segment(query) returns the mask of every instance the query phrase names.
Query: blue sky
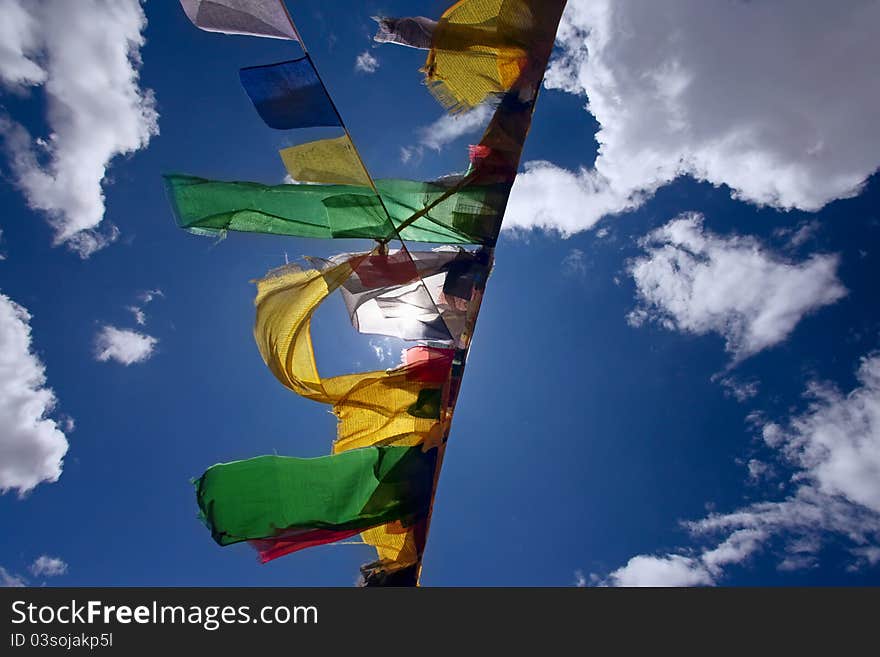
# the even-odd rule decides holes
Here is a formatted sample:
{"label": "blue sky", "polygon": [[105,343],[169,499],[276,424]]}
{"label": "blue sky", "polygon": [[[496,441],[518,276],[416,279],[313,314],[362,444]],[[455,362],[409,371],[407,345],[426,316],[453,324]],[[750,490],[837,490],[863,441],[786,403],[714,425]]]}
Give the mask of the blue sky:
{"label": "blue sky", "polygon": [[[472,586],[605,584],[880,585],[880,312],[876,304],[880,222],[876,116],[880,101],[872,38],[880,13],[877,2],[849,2],[797,22],[799,3],[734,3],[673,0],[659,16],[639,3],[571,2],[526,148],[520,177],[481,314],[440,483],[421,583]],[[38,4],[7,17],[22,24],[0,55],[3,144],[0,234],[0,335],[8,361],[0,364],[1,519],[0,582],[61,585],[349,586],[371,554],[367,547],[340,544],[307,550],[260,566],[248,546],[217,547],[199,521],[190,479],[214,463],[271,453],[313,457],[329,453],[335,421],[326,408],[290,394],[265,369],[252,338],[254,280],[286,259],[369,248],[368,243],[233,234],[218,244],[176,228],[161,184],[164,171],[277,184],[285,175],[277,150],[304,138],[264,127],[238,83],[238,68],[297,57],[295,43],[199,32],[173,2],[122,3],[117,15],[97,1]],[[424,128],[442,119],[443,111],[421,83],[422,52],[372,44],[372,15],[440,15],[444,2],[301,2],[289,8],[374,177],[430,178],[462,168],[478,129],[456,138],[439,123],[440,151],[423,143]],[[387,342],[354,333],[339,299],[320,311],[313,325],[318,361],[325,374],[364,370],[391,362]],[[67,440],[67,454],[38,464],[27,456]],[[727,43],[738,32],[753,35],[748,54]],[[378,60],[372,74],[354,67],[364,51]],[[129,341],[95,344],[109,325]],[[72,11],[101,35],[70,29]],[[146,323],[138,324],[130,306],[141,308]],[[139,52],[139,68],[124,55]]]}

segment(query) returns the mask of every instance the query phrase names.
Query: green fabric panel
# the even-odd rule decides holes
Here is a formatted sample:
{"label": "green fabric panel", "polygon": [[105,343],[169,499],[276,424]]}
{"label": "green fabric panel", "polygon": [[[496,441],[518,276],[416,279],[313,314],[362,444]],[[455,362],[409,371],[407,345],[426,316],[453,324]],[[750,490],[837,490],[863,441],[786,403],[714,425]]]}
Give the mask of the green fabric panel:
{"label": "green fabric panel", "polygon": [[201,516],[217,543],[225,545],[247,540],[270,538],[285,530],[296,529],[364,529],[397,520],[408,523],[424,515],[429,507],[436,460],[436,448],[423,453],[420,446],[410,447],[370,447],[313,459],[267,456],[211,466],[195,483]]}
{"label": "green fabric panel", "polygon": [[341,194],[324,198],[323,202],[331,229],[331,236],[335,238],[365,238],[382,239],[393,233],[387,215],[383,209],[379,198],[374,194]]}
{"label": "green fabric panel", "polygon": [[[268,186],[256,183],[214,181],[191,176],[171,174],[164,176],[177,223],[183,228],[203,235],[226,230],[318,238],[345,237],[375,239],[393,239],[396,233],[371,188],[351,185],[321,185],[303,184]],[[402,230],[401,238],[408,241],[456,244],[490,244],[497,238],[510,185],[469,185],[444,200]],[[375,181],[394,226],[399,226],[443,196],[451,185],[393,179]]]}
{"label": "green fabric panel", "polygon": [[408,408],[408,413],[415,417],[429,419],[439,419],[442,400],[442,389],[422,389],[419,392],[416,402]]}

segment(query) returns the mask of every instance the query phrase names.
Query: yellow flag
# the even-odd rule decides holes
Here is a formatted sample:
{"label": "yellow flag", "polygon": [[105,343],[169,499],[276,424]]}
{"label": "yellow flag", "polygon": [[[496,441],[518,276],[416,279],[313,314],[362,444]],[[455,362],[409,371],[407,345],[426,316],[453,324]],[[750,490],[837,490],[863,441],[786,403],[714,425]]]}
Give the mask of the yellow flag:
{"label": "yellow flag", "polygon": [[454,112],[470,109],[483,102],[491,95],[506,92],[515,85],[529,92],[540,80],[552,47],[557,26],[566,0],[459,0],[443,14],[432,34],[432,46],[424,69],[430,90],[445,107]]}
{"label": "yellow flag", "polygon": [[293,179],[302,182],[370,186],[370,181],[350,139],[346,135],[336,138],[318,140],[280,150],[281,157],[288,172]]}

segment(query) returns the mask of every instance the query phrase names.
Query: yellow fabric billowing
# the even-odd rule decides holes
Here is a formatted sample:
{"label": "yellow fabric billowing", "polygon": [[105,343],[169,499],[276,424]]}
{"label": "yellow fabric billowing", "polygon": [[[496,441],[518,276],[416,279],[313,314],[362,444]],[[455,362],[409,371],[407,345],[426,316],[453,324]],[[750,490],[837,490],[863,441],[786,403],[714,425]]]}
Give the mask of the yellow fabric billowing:
{"label": "yellow fabric billowing", "polygon": [[398,521],[367,530],[361,533],[361,537],[364,542],[375,547],[380,561],[393,563],[395,568],[409,566],[417,563],[423,546],[419,546],[416,536],[416,531],[411,528],[404,528]]}
{"label": "yellow fabric billowing", "polygon": [[467,110],[483,102],[489,95],[509,90],[518,79],[527,62],[528,54],[528,30],[532,21],[530,3],[525,0],[460,0],[443,14],[433,34],[432,47],[425,66],[427,81],[433,93],[444,106],[453,111]]}
{"label": "yellow fabric billowing", "polygon": [[419,391],[425,387],[423,383],[405,380],[405,375],[386,374],[384,378],[371,381],[354,389],[335,404],[334,410],[339,420],[334,452],[340,452],[367,446],[394,445],[436,444],[441,438],[438,420],[415,417],[407,411],[418,399]]}
{"label": "yellow fabric billowing", "polygon": [[[275,271],[257,282],[258,293],[255,302],[257,309],[254,336],[265,363],[282,384],[304,397],[326,403],[335,403],[341,392],[341,387],[335,379],[322,379],[317,371],[310,332],[310,320],[320,303],[352,274],[352,260],[322,271],[302,269],[290,266]],[[361,377],[377,376],[382,373],[367,373]],[[349,385],[354,386],[358,381],[353,380]]]}
{"label": "yellow fabric billowing", "polygon": [[[310,331],[311,318],[320,303],[344,282],[367,253],[323,270],[305,270],[291,266],[280,269],[257,282],[255,338],[264,361],[281,383],[298,394],[316,401],[331,404],[339,420],[333,453],[375,445],[438,445],[443,437],[444,422],[412,416],[408,410],[417,400],[424,383],[410,379],[408,368],[322,378],[317,371]],[[362,535],[365,542],[376,547],[379,558],[392,564],[392,569],[416,564],[424,545],[424,531],[417,526],[408,528],[397,522],[365,531]]]}
{"label": "yellow fabric billowing", "polygon": [[354,146],[347,135],[336,138],[324,139],[282,149],[279,153],[290,176],[300,182],[370,186],[371,182],[358,156]]}
{"label": "yellow fabric billowing", "polygon": [[378,445],[410,445],[438,441],[440,434],[435,428],[437,420],[412,416],[407,410],[417,401],[424,384],[409,379],[407,368],[322,378],[317,371],[310,331],[310,320],[320,303],[346,280],[364,256],[356,256],[346,262],[320,271],[288,266],[258,281],[257,315],[254,333],[259,350],[269,368],[282,384],[300,395],[319,402],[332,404],[339,420],[335,451]]}

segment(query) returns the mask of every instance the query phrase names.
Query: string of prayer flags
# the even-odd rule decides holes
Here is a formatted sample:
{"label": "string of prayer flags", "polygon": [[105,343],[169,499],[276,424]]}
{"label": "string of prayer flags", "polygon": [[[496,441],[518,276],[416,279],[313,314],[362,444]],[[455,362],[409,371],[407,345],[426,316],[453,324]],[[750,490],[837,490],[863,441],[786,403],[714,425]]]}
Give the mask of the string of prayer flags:
{"label": "string of prayer flags", "polygon": [[[178,226],[197,234],[214,235],[235,231],[319,238],[367,238],[379,242],[372,251],[309,259],[311,269],[286,264],[256,282],[254,338],[266,366],[280,383],[300,396],[330,406],[338,421],[330,456],[313,459],[266,456],[212,466],[195,482],[200,515],[219,545],[249,541],[264,562],[299,550],[355,536],[374,548],[377,558],[360,568],[364,586],[415,586],[419,582],[436,488],[465,367],[505,211],[565,0],[458,0],[437,21],[423,17],[378,19],[377,40],[429,51],[423,71],[430,90],[451,112],[490,102],[495,112],[480,141],[470,147],[468,171],[429,182],[396,179],[372,180],[309,55],[276,64],[240,69],[241,82],[262,120],[274,130],[341,126],[345,136],[308,141],[279,151],[293,184],[268,185],[251,182],[225,182],[174,174],[164,176]],[[310,325],[319,306],[338,289],[356,331],[410,341],[397,363],[386,369],[324,377],[318,370]],[[281,0],[180,0],[187,17],[204,30],[301,40]],[[433,250],[411,251],[406,241],[446,244]],[[479,245],[470,250],[455,245]]]}

